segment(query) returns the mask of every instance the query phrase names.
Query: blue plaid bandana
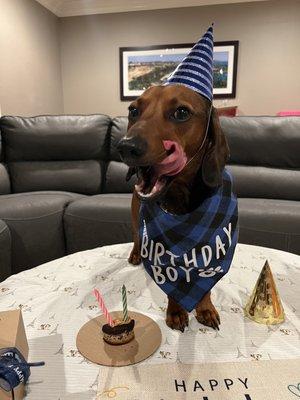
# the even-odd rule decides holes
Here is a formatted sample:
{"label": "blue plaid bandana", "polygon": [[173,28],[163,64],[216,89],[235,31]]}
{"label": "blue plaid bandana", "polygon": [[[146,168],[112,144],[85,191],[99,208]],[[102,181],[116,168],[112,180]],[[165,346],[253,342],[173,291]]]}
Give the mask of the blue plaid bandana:
{"label": "blue plaid bandana", "polygon": [[163,210],[157,202],[148,202],[142,201],[140,209],[140,229],[141,255],[143,264],[146,270],[159,287],[169,296],[188,311],[192,311],[201,300],[228,271],[231,264],[237,242],[238,233],[237,224],[238,217],[237,200],[232,191],[232,178],[225,168],[223,175],[223,183],[205,198],[199,207],[190,213],[182,215],[173,215]]}

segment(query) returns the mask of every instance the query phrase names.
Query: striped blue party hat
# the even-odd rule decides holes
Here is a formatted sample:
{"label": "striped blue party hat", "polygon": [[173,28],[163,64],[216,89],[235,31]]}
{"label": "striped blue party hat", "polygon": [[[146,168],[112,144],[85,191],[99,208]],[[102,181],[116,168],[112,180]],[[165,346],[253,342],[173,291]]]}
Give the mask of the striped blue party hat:
{"label": "striped blue party hat", "polygon": [[164,85],[175,84],[181,84],[197,92],[212,101],[213,95],[213,23],[203,36],[193,47],[188,54],[177,67],[174,72],[170,75]]}

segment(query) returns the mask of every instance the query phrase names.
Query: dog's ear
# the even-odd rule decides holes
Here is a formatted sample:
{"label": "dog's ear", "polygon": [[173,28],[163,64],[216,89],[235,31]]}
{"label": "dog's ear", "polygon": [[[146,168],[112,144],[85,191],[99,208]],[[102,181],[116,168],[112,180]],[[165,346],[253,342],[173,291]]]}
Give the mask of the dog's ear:
{"label": "dog's ear", "polygon": [[126,182],[128,182],[131,178],[131,177],[137,173],[136,168],[134,167],[129,167],[126,175]]}
{"label": "dog's ear", "polygon": [[202,178],[205,184],[210,187],[215,187],[221,184],[222,180],[222,174],[225,164],[229,157],[229,150],[225,136],[221,129],[221,128],[217,111],[213,106],[211,114],[208,132],[208,146],[202,162]]}

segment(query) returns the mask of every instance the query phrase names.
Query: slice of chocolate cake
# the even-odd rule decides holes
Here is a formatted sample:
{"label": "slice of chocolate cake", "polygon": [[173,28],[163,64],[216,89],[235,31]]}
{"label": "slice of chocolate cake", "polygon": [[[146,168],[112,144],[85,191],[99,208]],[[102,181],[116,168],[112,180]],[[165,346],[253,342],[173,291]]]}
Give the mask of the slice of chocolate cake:
{"label": "slice of chocolate cake", "polygon": [[129,319],[128,322],[118,320],[114,320],[114,326],[111,326],[108,324],[103,325],[102,329],[103,335],[103,340],[108,343],[114,345],[119,345],[127,343],[134,338],[134,330],[135,322],[133,319]]}

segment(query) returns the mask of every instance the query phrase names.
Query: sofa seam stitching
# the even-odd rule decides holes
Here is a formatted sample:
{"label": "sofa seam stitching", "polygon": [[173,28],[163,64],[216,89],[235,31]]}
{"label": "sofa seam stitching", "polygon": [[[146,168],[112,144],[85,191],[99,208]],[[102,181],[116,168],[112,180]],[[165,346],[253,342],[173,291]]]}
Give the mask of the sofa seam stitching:
{"label": "sofa seam stitching", "polygon": [[269,230],[264,230],[255,228],[243,227],[240,225],[239,224],[240,229],[244,229],[249,230],[261,232],[272,233],[279,233],[287,235],[300,235],[300,233],[292,233],[292,234],[289,232]]}
{"label": "sofa seam stitching", "polygon": [[[48,196],[53,194],[54,195],[61,195],[58,193],[41,193],[38,191],[34,191],[29,193],[28,194],[24,192],[15,192],[4,195],[1,195],[1,197],[8,196],[12,196],[17,197],[14,195],[26,196]],[[63,196],[64,195],[70,197],[68,198],[73,198],[73,196],[66,193],[64,191],[54,190],[53,191],[49,190],[49,192],[61,192]],[[84,196],[86,195],[81,195]],[[76,198],[75,200],[77,200]]]}
{"label": "sofa seam stitching", "polygon": [[[78,216],[74,215],[75,214],[70,214],[66,212],[64,215],[64,217],[68,216],[69,218],[69,216],[76,219],[80,219],[88,221],[95,221],[95,217],[94,219]],[[119,222],[123,223],[123,221],[119,221],[105,220],[96,220],[99,222],[116,223],[121,223]],[[127,221],[126,223],[128,223]]]}
{"label": "sofa seam stitching", "polygon": [[5,221],[26,221],[35,220],[43,218],[57,214],[62,213],[60,212],[64,211],[64,208],[63,208],[60,210],[56,211],[52,213],[46,214],[39,216],[35,217],[23,218],[12,218],[0,217],[0,219],[3,219]]}

